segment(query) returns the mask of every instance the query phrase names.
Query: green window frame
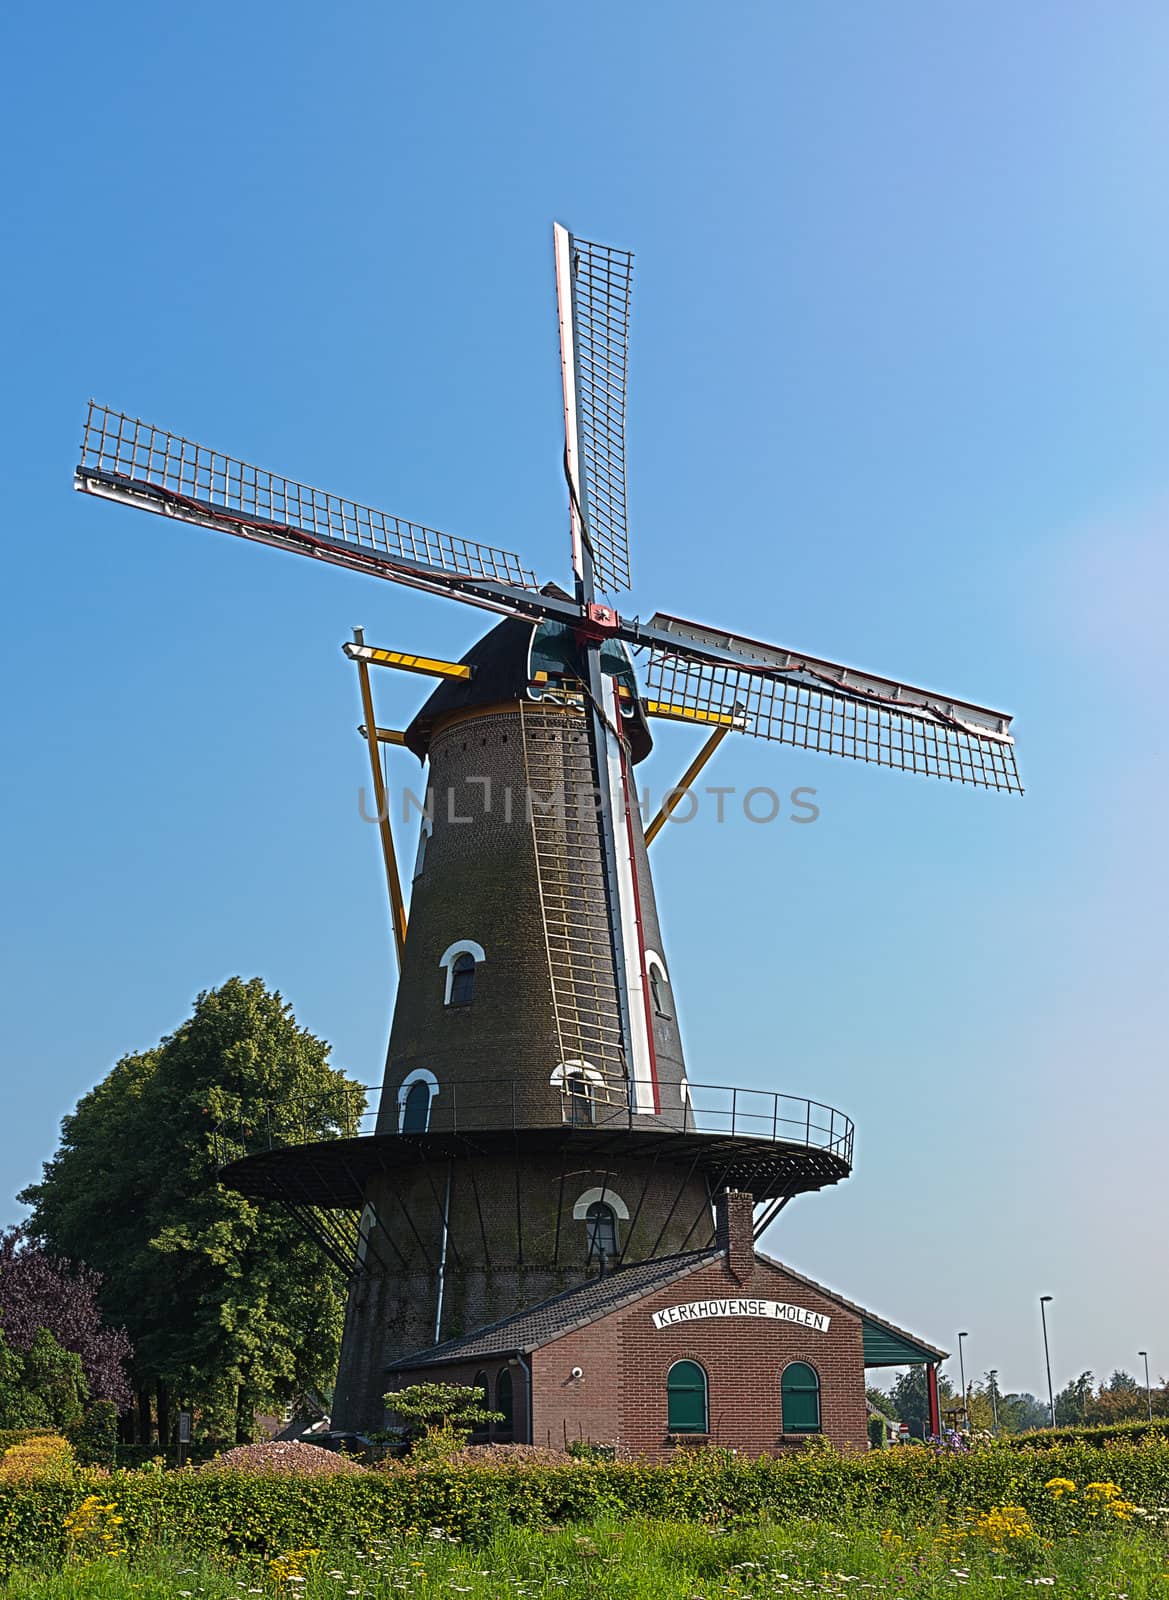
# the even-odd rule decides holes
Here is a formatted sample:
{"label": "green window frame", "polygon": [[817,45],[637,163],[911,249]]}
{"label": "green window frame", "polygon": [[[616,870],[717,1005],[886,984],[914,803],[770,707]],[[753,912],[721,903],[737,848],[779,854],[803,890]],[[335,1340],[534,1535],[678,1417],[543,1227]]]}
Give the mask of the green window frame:
{"label": "green window frame", "polygon": [[781,1380],[782,1426],[784,1433],[814,1433],[820,1431],[821,1424],[819,1375],[807,1362],[795,1361],[784,1368]]}
{"label": "green window frame", "polygon": [[708,1383],[706,1371],[696,1362],[689,1360],[679,1360],[671,1366],[667,1375],[667,1399],[668,1431],[672,1433],[708,1433]]}

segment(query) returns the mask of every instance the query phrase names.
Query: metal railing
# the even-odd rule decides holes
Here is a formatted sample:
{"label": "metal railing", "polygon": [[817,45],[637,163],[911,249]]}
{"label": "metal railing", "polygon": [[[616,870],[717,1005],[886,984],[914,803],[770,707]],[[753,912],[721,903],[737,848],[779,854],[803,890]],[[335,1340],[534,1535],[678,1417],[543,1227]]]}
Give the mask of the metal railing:
{"label": "metal railing", "polygon": [[335,1139],[380,1134],[522,1132],[568,1126],[605,1132],[653,1130],[728,1139],[744,1139],[829,1153],[852,1165],[855,1124],[839,1110],[818,1101],[773,1091],[700,1083],[662,1085],[661,1098],[673,1100],[654,1115],[636,1111],[638,1084],[614,1085],[613,1080],[591,1079],[570,1071],[564,1082],[541,1085],[526,1078],[498,1078],[431,1083],[418,1079],[395,1094],[395,1104],[382,1110],[382,1089],[356,1085],[315,1098],[259,1103],[219,1120],[215,1134],[221,1164],[264,1150]]}

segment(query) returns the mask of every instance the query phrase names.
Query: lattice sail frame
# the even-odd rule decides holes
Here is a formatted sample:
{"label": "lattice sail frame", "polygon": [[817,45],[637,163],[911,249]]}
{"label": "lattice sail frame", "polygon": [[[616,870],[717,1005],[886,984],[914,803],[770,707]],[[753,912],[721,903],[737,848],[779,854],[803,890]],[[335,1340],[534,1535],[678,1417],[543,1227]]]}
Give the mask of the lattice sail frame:
{"label": "lattice sail frame", "polygon": [[910,772],[1008,792],[1022,793],[1011,736],[981,729],[927,707],[906,707],[872,693],[832,685],[807,667],[762,670],[699,658],[678,650],[653,645],[646,669],[648,691],[671,715],[690,713],[706,720],[733,715],[738,730],[763,739]]}
{"label": "lattice sail frame", "polygon": [[593,557],[595,583],[602,592],[614,594],[630,587],[625,454],[625,416],[633,255],[628,252],[572,236],[572,295],[575,333],[579,439],[587,483],[588,538]]}
{"label": "lattice sail frame", "polygon": [[443,533],[257,467],[90,400],[77,472],[78,487],[98,492],[94,485],[103,484],[119,498],[146,500],[148,508],[195,521],[209,520],[244,535],[309,550],[316,544],[394,566],[403,577],[415,569],[466,579],[488,579],[536,591],[538,579],[512,552]]}

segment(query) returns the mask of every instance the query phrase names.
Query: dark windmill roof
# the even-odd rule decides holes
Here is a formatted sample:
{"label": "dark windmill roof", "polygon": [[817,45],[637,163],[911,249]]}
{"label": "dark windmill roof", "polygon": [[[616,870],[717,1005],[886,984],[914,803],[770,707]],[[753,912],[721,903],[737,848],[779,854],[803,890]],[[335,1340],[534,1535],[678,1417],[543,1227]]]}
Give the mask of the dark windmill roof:
{"label": "dark windmill roof", "polygon": [[632,1264],[560,1294],[501,1321],[392,1362],[386,1370],[395,1371],[511,1353],[527,1354],[565,1333],[596,1320],[692,1272],[697,1267],[717,1258],[722,1253],[717,1247],[705,1250]]}
{"label": "dark windmill roof", "polygon": [[442,679],[405,730],[405,745],[422,760],[426,759],[433,729],[440,720],[459,710],[511,702],[523,698],[528,688],[528,661],[535,623],[521,618],[505,618],[480,639],[460,658],[460,663],[474,668],[471,679]]}
{"label": "dark windmill roof", "polygon": [[[460,657],[460,663],[474,668],[471,679],[442,679],[405,730],[404,743],[421,760],[426,760],[433,731],[442,720],[459,711],[511,703],[525,699],[528,693],[531,647],[536,623],[524,618],[504,618]],[[633,717],[626,724],[633,761],[641,761],[653,745],[647,723],[639,701]],[[551,583],[542,592],[564,600],[572,598]]]}

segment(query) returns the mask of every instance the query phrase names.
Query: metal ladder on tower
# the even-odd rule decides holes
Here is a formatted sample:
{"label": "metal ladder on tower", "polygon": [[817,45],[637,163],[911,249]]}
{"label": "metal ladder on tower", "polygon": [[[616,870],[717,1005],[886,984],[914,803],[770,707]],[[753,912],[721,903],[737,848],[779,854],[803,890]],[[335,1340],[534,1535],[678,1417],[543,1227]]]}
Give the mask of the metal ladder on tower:
{"label": "metal ladder on tower", "polygon": [[575,693],[522,704],[521,720],[527,789],[527,809],[531,823],[553,1005],[569,1120],[590,1121],[605,1117],[604,1107],[626,1110],[629,1096],[595,798],[595,782],[583,698]]}

